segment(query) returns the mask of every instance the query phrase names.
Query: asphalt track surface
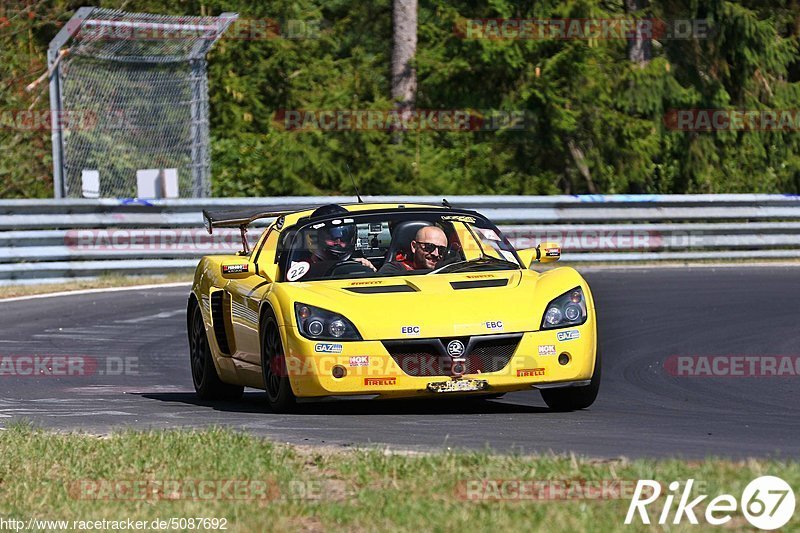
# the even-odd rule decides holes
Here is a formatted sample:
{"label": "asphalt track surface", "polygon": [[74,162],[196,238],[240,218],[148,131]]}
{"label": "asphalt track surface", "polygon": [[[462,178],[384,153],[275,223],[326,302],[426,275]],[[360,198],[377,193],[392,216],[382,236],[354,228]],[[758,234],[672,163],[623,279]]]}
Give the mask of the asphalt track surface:
{"label": "asphalt track surface", "polygon": [[452,400],[444,402],[350,401],[305,404],[297,414],[278,415],[268,412],[262,392],[248,389],[242,402],[207,403],[197,400],[192,389],[185,326],[187,286],[1,302],[0,354],[5,362],[19,356],[51,355],[81,356],[98,364],[83,375],[35,377],[12,375],[0,365],[0,426],[22,417],[46,428],[104,433],[125,428],[231,427],[282,442],[332,446],[387,445],[393,449],[489,448],[499,451],[575,453],[602,457],[664,457],[800,457],[800,376],[764,377],[679,377],[666,372],[664,362],[673,355],[800,356],[800,267],[706,267],[687,268],[584,270],[595,297],[604,365],[600,397],[589,410],[561,414],[548,410],[537,391],[512,393],[499,400]]}

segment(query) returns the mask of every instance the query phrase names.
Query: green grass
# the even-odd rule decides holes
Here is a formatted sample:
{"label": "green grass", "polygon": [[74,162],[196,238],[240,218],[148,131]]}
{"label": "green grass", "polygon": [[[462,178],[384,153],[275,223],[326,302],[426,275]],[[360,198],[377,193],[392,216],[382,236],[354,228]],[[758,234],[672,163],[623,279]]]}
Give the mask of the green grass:
{"label": "green grass", "polygon": [[[648,526],[623,526],[629,499],[550,501],[465,501],[458,492],[468,480],[496,479],[551,480],[633,480],[650,477],[664,483],[695,478],[707,494],[731,493],[738,498],[747,482],[763,474],[779,475],[794,487],[800,486],[799,463],[765,460],[738,462],[715,460],[687,462],[680,460],[594,460],[565,456],[528,456],[485,452],[393,453],[376,449],[338,449],[289,446],[229,430],[213,429],[202,431],[124,432],[105,437],[77,434],[54,434],[17,422],[0,431],[0,517],[27,520],[31,517],[70,520],[147,520],[186,517],[227,518],[228,531],[491,531],[516,530],[589,531],[646,531]],[[152,484],[172,480],[185,484],[197,480],[262,480],[278,489],[267,498],[244,500],[202,498],[175,500],[140,497],[129,499],[115,498],[109,484],[117,480],[149,480]],[[106,490],[98,492],[79,488],[81,480],[105,484]],[[729,527],[742,530],[748,525],[738,511]],[[687,524],[670,529],[680,531],[693,529]],[[93,500],[92,495],[111,496]]]}

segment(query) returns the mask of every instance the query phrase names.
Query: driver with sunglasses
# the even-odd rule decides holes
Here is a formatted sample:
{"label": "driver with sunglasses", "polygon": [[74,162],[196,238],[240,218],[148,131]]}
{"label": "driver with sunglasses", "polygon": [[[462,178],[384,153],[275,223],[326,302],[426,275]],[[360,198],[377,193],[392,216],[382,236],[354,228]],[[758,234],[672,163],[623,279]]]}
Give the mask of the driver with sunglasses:
{"label": "driver with sunglasses", "polygon": [[400,260],[389,261],[382,266],[378,272],[382,274],[390,274],[407,271],[424,269],[431,270],[437,267],[445,257],[447,250],[448,240],[443,230],[436,226],[427,226],[419,229],[410,244],[411,254]]}

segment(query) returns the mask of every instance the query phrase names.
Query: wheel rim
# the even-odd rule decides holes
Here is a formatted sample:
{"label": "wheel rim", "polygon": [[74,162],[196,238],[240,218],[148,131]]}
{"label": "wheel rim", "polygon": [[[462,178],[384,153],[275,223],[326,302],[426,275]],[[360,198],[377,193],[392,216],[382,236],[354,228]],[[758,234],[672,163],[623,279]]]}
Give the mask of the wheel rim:
{"label": "wheel rim", "polygon": [[264,367],[264,371],[265,387],[268,398],[272,401],[277,401],[280,393],[280,388],[282,376],[283,362],[283,356],[281,346],[279,333],[275,327],[268,327],[265,336],[265,353],[266,359]]}
{"label": "wheel rim", "polygon": [[192,375],[195,387],[199,387],[202,383],[205,375],[206,367],[206,357],[207,343],[200,310],[196,308],[192,323],[192,331],[189,338],[190,344],[190,352]]}

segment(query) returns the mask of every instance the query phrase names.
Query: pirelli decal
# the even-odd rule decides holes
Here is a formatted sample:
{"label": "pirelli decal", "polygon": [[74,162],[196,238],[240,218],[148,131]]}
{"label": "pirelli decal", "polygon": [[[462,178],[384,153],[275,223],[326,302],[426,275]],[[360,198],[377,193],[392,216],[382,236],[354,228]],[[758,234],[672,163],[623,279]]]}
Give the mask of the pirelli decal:
{"label": "pirelli decal", "polygon": [[390,386],[396,384],[396,377],[368,377],[364,379],[364,386]]}
{"label": "pirelli decal", "polygon": [[521,369],[517,370],[517,377],[541,376],[545,376],[545,368],[533,368],[531,369]]}

